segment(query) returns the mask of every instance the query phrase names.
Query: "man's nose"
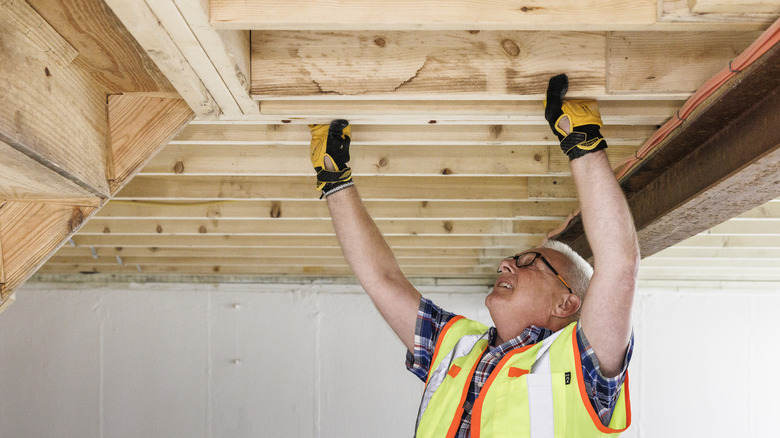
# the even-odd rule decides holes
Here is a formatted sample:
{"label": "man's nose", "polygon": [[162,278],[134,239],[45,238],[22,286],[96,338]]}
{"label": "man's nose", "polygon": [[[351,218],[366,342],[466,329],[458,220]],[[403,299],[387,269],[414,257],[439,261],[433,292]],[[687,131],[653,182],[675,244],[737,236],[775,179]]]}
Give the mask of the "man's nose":
{"label": "man's nose", "polygon": [[497,270],[497,273],[511,273],[513,272],[517,269],[515,263],[514,259],[505,259],[501,261]]}

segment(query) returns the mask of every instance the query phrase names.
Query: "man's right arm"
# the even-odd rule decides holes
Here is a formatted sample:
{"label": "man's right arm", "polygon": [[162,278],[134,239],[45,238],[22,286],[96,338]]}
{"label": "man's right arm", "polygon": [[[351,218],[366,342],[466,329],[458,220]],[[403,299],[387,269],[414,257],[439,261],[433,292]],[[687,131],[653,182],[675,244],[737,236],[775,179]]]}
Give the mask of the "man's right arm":
{"label": "man's right arm", "polygon": [[351,186],[329,195],[327,201],[338,240],[347,261],[360,283],[384,318],[410,352],[414,352],[415,329],[418,309],[420,304],[421,295],[402,273],[393,253],[365,208],[355,187]]}

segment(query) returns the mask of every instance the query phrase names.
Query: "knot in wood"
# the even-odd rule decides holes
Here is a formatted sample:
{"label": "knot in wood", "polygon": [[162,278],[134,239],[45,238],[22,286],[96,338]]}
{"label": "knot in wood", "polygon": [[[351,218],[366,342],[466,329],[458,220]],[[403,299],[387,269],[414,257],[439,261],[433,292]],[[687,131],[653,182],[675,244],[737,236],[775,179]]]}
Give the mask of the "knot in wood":
{"label": "knot in wood", "polygon": [[374,40],[374,43],[379,47],[385,47],[386,45],[386,41],[384,38],[380,37],[376,37]]}
{"label": "knot in wood", "polygon": [[473,34],[479,34],[480,32],[480,30],[469,30],[468,33]]}
{"label": "knot in wood", "polygon": [[72,232],[76,230],[83,222],[84,218],[83,213],[80,208],[74,207],[72,211],[71,217],[68,222],[69,231]]}
{"label": "knot in wood", "polygon": [[281,202],[278,201],[274,201],[271,206],[270,215],[270,217],[275,218],[279,218],[281,215]]}
{"label": "knot in wood", "polygon": [[441,174],[444,175],[449,175],[453,173],[451,169],[449,168],[444,168],[441,170]]}
{"label": "knot in wood", "polygon": [[520,54],[520,49],[518,45],[513,41],[509,39],[504,39],[501,43],[503,49],[509,56],[515,57]]}
{"label": "knot in wood", "polygon": [[220,266],[214,266],[212,270],[216,273],[220,272]]}
{"label": "knot in wood", "polygon": [[437,124],[437,121],[435,120],[429,120],[428,124]]}
{"label": "knot in wood", "polygon": [[533,157],[535,161],[540,162],[542,161],[542,157],[540,153],[539,155],[538,153],[533,156],[535,157]]}
{"label": "knot in wood", "polygon": [[199,227],[199,233],[203,234],[207,233],[207,229],[206,226],[203,225]]}
{"label": "knot in wood", "polygon": [[422,201],[422,207],[424,208],[428,206],[428,201]]}
{"label": "knot in wood", "polygon": [[453,223],[450,221],[445,221],[443,225],[445,230],[449,233],[452,232],[453,228]]}
{"label": "knot in wood", "polygon": [[156,228],[156,232],[158,233],[162,233],[163,229],[161,225],[158,225]]}
{"label": "knot in wood", "polygon": [[177,161],[175,164],[173,169],[174,173],[179,174],[183,173],[184,169],[184,166],[182,161]]}
{"label": "knot in wood", "polygon": [[109,227],[104,227],[103,232],[105,234],[109,234],[111,231]]}
{"label": "knot in wood", "polygon": [[390,160],[386,157],[382,157],[379,161],[378,163],[378,167],[385,167],[388,165],[389,161]]}

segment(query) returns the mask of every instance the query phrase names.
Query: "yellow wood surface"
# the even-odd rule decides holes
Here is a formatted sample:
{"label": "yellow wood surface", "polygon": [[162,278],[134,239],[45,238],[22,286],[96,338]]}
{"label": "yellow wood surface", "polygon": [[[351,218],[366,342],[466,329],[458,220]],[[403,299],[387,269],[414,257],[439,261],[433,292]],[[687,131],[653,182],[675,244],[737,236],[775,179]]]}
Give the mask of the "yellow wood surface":
{"label": "yellow wood surface", "polygon": [[27,37],[44,53],[62,67],[68,66],[79,53],[24,0],[9,1],[0,4],[0,24],[5,20],[5,25],[9,26]]}

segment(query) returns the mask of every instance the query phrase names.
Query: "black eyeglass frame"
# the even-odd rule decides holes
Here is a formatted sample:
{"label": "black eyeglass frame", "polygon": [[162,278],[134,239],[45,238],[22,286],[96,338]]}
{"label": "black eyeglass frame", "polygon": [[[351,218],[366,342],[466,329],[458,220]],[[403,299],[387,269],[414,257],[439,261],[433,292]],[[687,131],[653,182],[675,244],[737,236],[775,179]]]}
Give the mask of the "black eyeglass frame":
{"label": "black eyeglass frame", "polygon": [[[557,277],[564,285],[568,289],[569,293],[574,293],[568,284],[555,269],[543,255],[542,253],[534,251],[529,251],[505,258],[505,260],[514,260],[516,268],[523,268],[532,265],[537,259],[541,259],[545,264]],[[520,265],[519,260],[522,256],[523,257],[529,254],[535,254],[534,258],[530,262]],[[501,273],[501,268],[499,267],[497,271],[499,273]]]}

